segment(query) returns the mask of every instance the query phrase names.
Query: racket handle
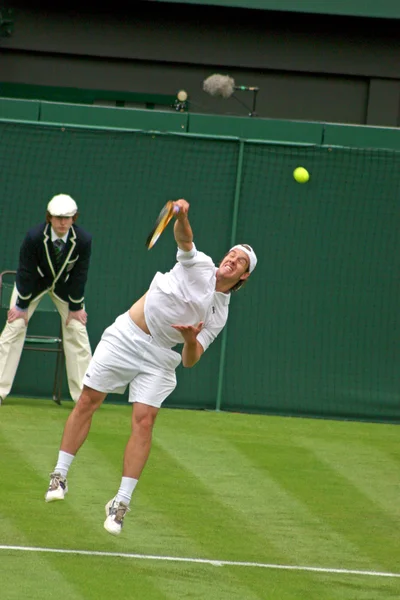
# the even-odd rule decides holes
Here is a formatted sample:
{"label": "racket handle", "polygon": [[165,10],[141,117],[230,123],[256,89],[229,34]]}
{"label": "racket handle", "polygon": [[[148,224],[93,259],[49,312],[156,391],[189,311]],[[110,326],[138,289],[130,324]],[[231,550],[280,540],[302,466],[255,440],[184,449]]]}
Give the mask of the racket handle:
{"label": "racket handle", "polygon": [[174,205],[173,211],[174,213],[178,213],[180,209],[179,210],[179,206]]}

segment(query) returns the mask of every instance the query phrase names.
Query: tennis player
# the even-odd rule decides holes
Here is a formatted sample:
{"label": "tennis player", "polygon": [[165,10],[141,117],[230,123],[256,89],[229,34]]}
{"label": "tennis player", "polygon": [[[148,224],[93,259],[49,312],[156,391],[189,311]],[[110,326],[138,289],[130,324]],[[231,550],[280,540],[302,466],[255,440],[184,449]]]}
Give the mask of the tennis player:
{"label": "tennis player", "polygon": [[[176,386],[175,370],[182,360],[184,367],[193,367],[223,328],[227,320],[231,291],[239,289],[256,266],[257,257],[249,245],[235,245],[223,259],[218,270],[210,257],[197,250],[193,242],[193,233],[188,219],[189,203],[182,198],[173,203],[180,209],[175,215],[174,234],[177,245],[177,263],[168,273],[156,273],[146,294],[104,331],[84,378],[82,394],[66,422],[57,463],[51,476],[49,488],[45,496],[45,501],[63,500],[68,490],[67,473],[76,454],[88,435],[93,415],[109,393],[122,393],[129,384],[129,402],[133,403],[132,431],[124,453],[123,474],[118,493],[106,505],[105,530],[114,535],[120,534],[132,495],[150,453],[153,427],[160,407]],[[171,348],[183,343],[182,355]]]}

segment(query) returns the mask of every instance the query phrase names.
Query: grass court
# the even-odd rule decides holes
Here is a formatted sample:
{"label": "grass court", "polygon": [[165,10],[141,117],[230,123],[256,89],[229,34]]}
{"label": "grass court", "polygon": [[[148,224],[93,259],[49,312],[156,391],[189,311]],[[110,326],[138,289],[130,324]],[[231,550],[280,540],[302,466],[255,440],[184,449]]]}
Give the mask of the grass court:
{"label": "grass court", "polygon": [[73,404],[66,402],[60,407],[47,400],[9,398],[0,409],[0,600],[42,600],[46,597],[60,597],[66,600],[104,600],[112,598],[155,600],[398,600],[400,593],[400,466],[399,429],[396,425],[319,420],[169,409],[162,409],[156,422],[152,454],[134,495],[121,537],[113,537],[103,529],[105,503],[116,493],[120,482],[123,450],[130,430],[130,407],[106,404],[95,414],[90,435],[69,471],[69,491],[64,502],[44,503],[44,496],[57,455],[63,427]]}

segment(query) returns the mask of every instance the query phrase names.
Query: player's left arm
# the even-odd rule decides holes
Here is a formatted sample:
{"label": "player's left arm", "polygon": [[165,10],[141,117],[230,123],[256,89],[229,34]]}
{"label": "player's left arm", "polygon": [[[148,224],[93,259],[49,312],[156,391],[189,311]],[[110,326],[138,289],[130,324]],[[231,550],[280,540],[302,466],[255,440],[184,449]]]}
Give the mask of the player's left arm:
{"label": "player's left arm", "polygon": [[184,367],[189,368],[193,367],[200,359],[204,351],[203,347],[197,339],[197,337],[203,327],[203,322],[201,322],[196,326],[172,325],[172,327],[180,332],[184,339],[184,345],[182,351],[182,363]]}

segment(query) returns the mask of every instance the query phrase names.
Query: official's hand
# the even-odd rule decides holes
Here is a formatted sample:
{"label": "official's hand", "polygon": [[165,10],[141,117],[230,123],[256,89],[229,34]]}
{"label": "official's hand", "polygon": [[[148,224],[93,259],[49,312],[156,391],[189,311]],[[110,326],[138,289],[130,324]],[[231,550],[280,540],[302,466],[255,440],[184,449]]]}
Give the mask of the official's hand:
{"label": "official's hand", "polygon": [[66,325],[68,325],[72,319],[77,320],[85,326],[86,326],[87,320],[87,314],[85,310],[81,309],[82,310],[74,311],[69,311],[68,316],[66,321]]}
{"label": "official's hand", "polygon": [[174,207],[178,207],[179,211],[175,214],[176,219],[181,220],[182,220],[186,219],[188,214],[190,204],[186,200],[182,199],[179,199],[176,201],[174,201]]}
{"label": "official's hand", "polygon": [[172,325],[172,327],[181,333],[186,343],[191,344],[195,342],[198,335],[203,328],[204,322],[200,322],[197,326],[185,325]]}
{"label": "official's hand", "polygon": [[28,324],[28,315],[27,311],[24,311],[18,310],[15,306],[8,311],[7,315],[7,319],[8,323],[11,323],[15,321],[20,318],[24,320],[26,327]]}

